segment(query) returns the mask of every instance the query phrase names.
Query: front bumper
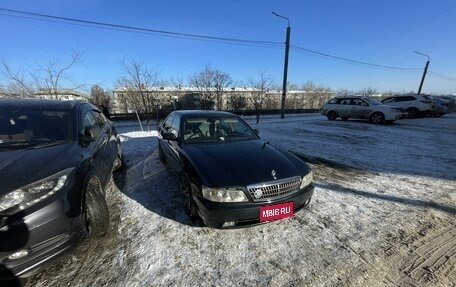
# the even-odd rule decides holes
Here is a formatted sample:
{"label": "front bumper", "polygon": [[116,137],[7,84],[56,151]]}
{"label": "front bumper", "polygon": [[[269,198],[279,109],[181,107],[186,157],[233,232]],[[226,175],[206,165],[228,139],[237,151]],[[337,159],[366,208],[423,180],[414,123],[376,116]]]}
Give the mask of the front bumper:
{"label": "front bumper", "polygon": [[[0,217],[1,222],[0,235],[0,264],[3,268],[0,271],[0,278],[4,278],[8,274],[13,274],[18,277],[28,277],[37,273],[55,261],[78,245],[86,235],[81,223],[81,216],[73,217],[68,216],[70,206],[63,197],[56,200],[52,201],[28,214],[19,212],[9,217]],[[7,258],[21,250],[22,251],[29,254],[23,257],[15,259]]]}
{"label": "front bumper", "polygon": [[311,184],[304,188],[286,197],[282,197],[278,200],[274,200],[270,202],[254,202],[232,203],[224,203],[214,202],[200,198],[194,198],[198,210],[198,214],[207,226],[218,228],[222,228],[224,222],[235,222],[234,226],[229,226],[232,228],[248,226],[260,224],[265,222],[260,222],[260,207],[275,204],[289,202],[293,202],[294,212],[301,210],[304,206],[305,202],[312,197],[314,190],[314,186]]}

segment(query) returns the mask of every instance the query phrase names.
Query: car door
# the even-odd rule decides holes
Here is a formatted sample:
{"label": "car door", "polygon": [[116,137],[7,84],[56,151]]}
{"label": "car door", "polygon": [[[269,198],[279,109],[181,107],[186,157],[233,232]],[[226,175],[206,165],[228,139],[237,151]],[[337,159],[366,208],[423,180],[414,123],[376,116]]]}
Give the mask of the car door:
{"label": "car door", "polygon": [[350,101],[351,103],[351,98],[344,98],[339,100],[337,107],[337,112],[340,117],[350,117],[351,108]]}
{"label": "car door", "polygon": [[165,140],[161,135],[160,139],[162,142],[161,146],[162,150],[166,156],[168,162],[171,167],[179,172],[181,169],[180,165],[181,165],[179,154],[179,148],[180,150],[179,143],[180,139],[179,138],[180,116],[174,113],[172,113],[167,117],[163,123],[160,128],[160,134],[162,135],[165,133],[173,133],[178,140]]}
{"label": "car door", "polygon": [[109,170],[113,168],[115,160],[118,154],[118,147],[117,136],[114,132],[112,125],[105,117],[100,110],[94,109],[92,108],[91,112],[94,116],[96,120],[98,126],[100,127],[103,139],[102,142],[102,147],[103,159]]}
{"label": "car door", "polygon": [[97,122],[96,116],[89,107],[83,107],[81,114],[81,125],[80,134],[84,135],[86,130],[91,127],[96,131],[95,136],[91,142],[85,147],[88,151],[88,157],[90,157],[90,168],[100,179],[104,183],[106,183],[110,169],[106,162],[106,157],[105,153],[106,145],[107,141],[106,136],[102,129]]}
{"label": "car door", "polygon": [[352,99],[351,103],[352,109],[351,111],[352,117],[361,118],[368,118],[370,114],[373,110],[371,106],[365,101],[362,99]]}

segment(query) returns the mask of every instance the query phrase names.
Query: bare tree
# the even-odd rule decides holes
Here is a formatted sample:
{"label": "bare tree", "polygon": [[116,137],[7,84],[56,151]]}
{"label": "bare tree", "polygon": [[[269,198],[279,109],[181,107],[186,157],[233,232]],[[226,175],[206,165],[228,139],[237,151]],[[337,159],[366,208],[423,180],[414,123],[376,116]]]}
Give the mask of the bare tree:
{"label": "bare tree", "polygon": [[201,99],[201,108],[206,110],[207,109],[212,109],[214,101],[213,99],[214,95],[213,90],[214,83],[213,82],[213,69],[211,66],[207,65],[200,71],[192,74],[189,79],[189,84],[197,90],[200,95]]}
{"label": "bare tree", "polygon": [[246,98],[244,94],[239,92],[240,93],[234,93],[230,95],[227,101],[228,101],[229,108],[235,111],[238,111],[246,107],[247,106],[247,102]]}
{"label": "bare tree", "polygon": [[212,109],[215,103],[218,110],[223,109],[223,95],[225,91],[230,85],[232,82],[231,76],[228,74],[220,70],[209,65],[207,65],[200,71],[195,73],[190,76],[189,81],[190,86],[194,87],[199,93],[201,97],[201,109]]}
{"label": "bare tree", "polygon": [[121,62],[121,66],[126,75],[120,78],[116,82],[117,90],[122,90],[123,97],[128,101],[128,105],[134,108],[138,112],[143,112],[145,115],[148,129],[150,129],[150,122],[152,113],[159,105],[159,101],[158,96],[154,92],[160,85],[158,78],[158,73],[150,70],[141,62],[133,60],[129,61],[123,60]]}
{"label": "bare tree", "polygon": [[82,62],[81,55],[78,51],[73,51],[70,55],[70,60],[67,64],[62,64],[59,58],[55,58],[45,65],[40,64],[35,68],[27,66],[20,66],[15,69],[3,59],[1,65],[1,73],[8,83],[8,90],[10,94],[19,97],[33,97],[38,93],[44,93],[54,99],[58,99],[58,96],[63,90],[73,92],[83,87],[84,85],[75,83],[69,73],[70,69],[76,64]]}
{"label": "bare tree", "polygon": [[256,123],[258,124],[260,119],[261,111],[264,107],[266,102],[267,92],[273,83],[272,78],[266,71],[261,71],[258,78],[250,81],[250,85],[252,89],[251,95],[251,99],[252,105],[255,111],[256,117]]}
{"label": "bare tree", "polygon": [[215,69],[213,74],[214,78],[214,87],[216,99],[216,106],[217,110],[222,110],[223,108],[223,95],[226,89],[231,85],[232,81],[230,75],[217,69]]}
{"label": "bare tree", "polygon": [[90,102],[101,108],[101,107],[105,107],[110,108],[111,104],[111,99],[110,92],[106,91],[101,87],[98,85],[94,85],[91,87],[90,94],[90,98],[91,96]]}
{"label": "bare tree", "polygon": [[370,87],[369,87],[362,89],[359,91],[358,90],[358,94],[365,96],[371,96],[377,93],[377,89]]}

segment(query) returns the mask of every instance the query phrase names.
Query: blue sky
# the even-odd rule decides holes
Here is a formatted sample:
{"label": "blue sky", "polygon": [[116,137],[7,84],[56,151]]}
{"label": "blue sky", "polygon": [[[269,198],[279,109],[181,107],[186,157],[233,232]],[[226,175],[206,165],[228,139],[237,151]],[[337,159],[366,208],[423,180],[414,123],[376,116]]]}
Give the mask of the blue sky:
{"label": "blue sky", "polygon": [[[117,1],[95,0],[61,1],[51,0],[0,0],[0,8],[12,9],[44,14],[160,30],[219,37],[276,42],[284,42],[287,22],[271,14],[272,10],[289,18],[291,23],[291,44],[297,46],[340,57],[381,65],[417,69],[402,71],[362,66],[315,55],[292,49],[290,53],[288,81],[299,86],[309,81],[336,89],[347,89],[356,90],[371,87],[381,92],[393,91],[397,92],[417,90],[426,58],[412,52],[419,51],[431,56],[430,71],[422,88],[425,93],[456,93],[456,0],[425,1],[421,0],[385,0],[379,1],[357,0],[300,0],[269,0],[169,1]],[[89,85],[100,84],[105,88],[113,88],[116,79],[123,75],[119,62],[123,59],[134,59],[142,62],[149,68],[157,71],[164,80],[172,78],[186,81],[191,74],[200,70],[206,65],[212,65],[229,74],[235,81],[245,81],[256,78],[265,69],[279,86],[282,82],[284,51],[283,47],[263,47],[184,39],[153,34],[126,32],[24,18],[12,13],[0,11],[1,57],[12,66],[27,65],[33,67],[46,64],[56,57],[64,62],[69,60],[69,52],[76,49],[82,52],[84,60],[69,72],[75,81]],[[433,73],[453,78],[446,79]]]}

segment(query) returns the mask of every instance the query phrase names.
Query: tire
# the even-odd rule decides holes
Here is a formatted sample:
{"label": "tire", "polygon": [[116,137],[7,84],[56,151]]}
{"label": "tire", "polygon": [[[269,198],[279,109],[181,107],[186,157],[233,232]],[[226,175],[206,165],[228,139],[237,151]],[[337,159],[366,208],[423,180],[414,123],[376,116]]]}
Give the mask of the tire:
{"label": "tire", "polygon": [[197,218],[198,214],[196,209],[196,205],[193,199],[192,194],[190,183],[187,176],[184,174],[182,174],[180,180],[180,186],[184,199],[184,208],[185,212],[192,220]]}
{"label": "tire", "polygon": [[85,222],[87,230],[89,237],[93,238],[100,237],[104,235],[108,232],[109,226],[109,212],[108,207],[101,188],[102,188],[98,178],[92,177],[87,184],[85,191]]}
{"label": "tire", "polygon": [[341,119],[344,121],[346,121],[350,118],[348,117],[343,117]]}
{"label": "tire", "polygon": [[375,124],[379,124],[383,122],[384,120],[384,115],[380,112],[374,112],[369,118],[370,122],[371,122]]}
{"label": "tire", "polygon": [[337,116],[336,112],[334,111],[329,111],[327,114],[327,115],[328,120],[336,120]]}
{"label": "tire", "polygon": [[159,159],[162,164],[166,164],[167,163],[165,155],[159,143],[158,147]]}
{"label": "tire", "polygon": [[407,111],[410,118],[416,118],[419,112],[419,110],[415,108],[409,108],[405,111]]}

